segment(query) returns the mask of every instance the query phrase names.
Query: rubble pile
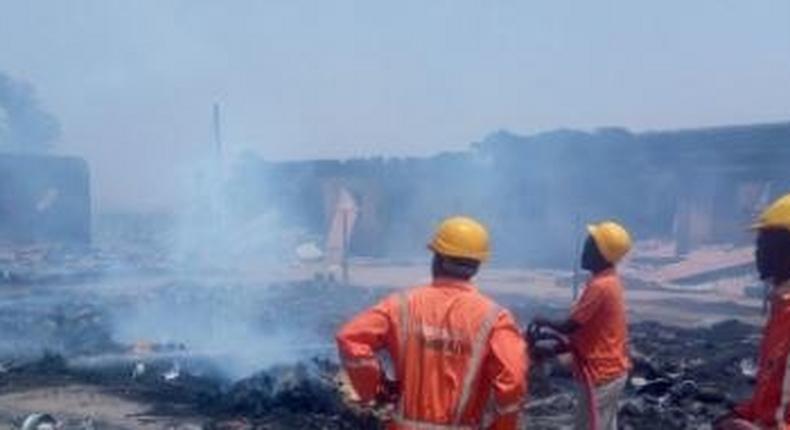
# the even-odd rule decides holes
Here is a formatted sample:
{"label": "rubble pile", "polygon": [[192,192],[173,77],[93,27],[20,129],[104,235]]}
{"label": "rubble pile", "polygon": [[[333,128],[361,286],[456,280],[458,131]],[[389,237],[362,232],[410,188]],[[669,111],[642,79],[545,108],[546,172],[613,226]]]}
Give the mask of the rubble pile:
{"label": "rubble pile", "polygon": [[[87,383],[152,405],[152,414],[186,414],[205,417],[206,428],[235,428],[374,429],[380,427],[374,412],[361,410],[344,403],[335,377],[339,367],[333,360],[319,359],[273,367],[235,382],[222,378],[209,357],[199,357],[177,345],[158,345],[147,359],[142,359],[128,352],[117,355],[123,359],[97,361],[87,366],[84,357],[68,359],[58,354],[48,353],[37,360],[21,364],[7,363],[0,374],[0,392],[30,386]],[[638,323],[631,327],[634,369],[620,407],[621,429],[674,429],[705,428],[735,402],[750,395],[755,372],[754,357],[759,339],[757,328],[733,321],[726,321],[707,328],[687,329],[669,327],[654,323]],[[572,412],[576,405],[575,385],[567,371],[557,366],[537,366],[532,370],[530,403],[524,409],[530,429],[556,429],[572,423]]]}
{"label": "rubble pile", "polygon": [[[664,326],[657,323],[640,323],[632,325],[631,334],[634,368],[620,406],[619,419],[620,429],[704,429],[737,402],[749,397],[756,372],[755,358],[759,340],[759,332],[755,327],[730,320],[704,328],[687,329]],[[566,370],[554,366],[533,368],[531,382],[531,400],[526,409],[531,428],[544,429],[556,429],[573,422],[572,413],[576,405],[575,386]]]}
{"label": "rubble pile", "polygon": [[755,360],[759,342],[759,331],[755,327],[731,320],[715,324],[709,328],[689,329],[668,328],[655,323],[640,323],[632,329],[632,348],[634,352],[634,370],[630,381],[628,396],[621,408],[620,415],[625,428],[652,428],[675,429],[703,428],[738,402],[750,396],[756,373]]}
{"label": "rubble pile", "polygon": [[89,301],[64,300],[54,300],[46,295],[30,294],[11,301],[0,301],[0,331],[2,338],[0,345],[0,359],[7,360],[29,359],[39,355],[46,350],[60,353],[69,356],[100,354],[120,351],[125,348],[112,339],[108,316],[101,306]]}
{"label": "rubble pile", "polygon": [[68,360],[57,354],[47,354],[35,361],[6,368],[0,376],[0,392],[40,386],[61,386],[71,384],[90,384],[99,386],[106,392],[141,401],[151,406],[150,415],[175,415],[203,417],[204,428],[266,429],[378,429],[380,424],[373,412],[345,404],[334,377],[339,369],[332,362],[317,359],[304,363],[278,366],[232,383],[210,371],[210,367],[205,365],[175,370],[172,362],[165,360],[148,361],[141,373],[137,364],[115,362],[111,365],[99,367],[83,367],[71,365]]}
{"label": "rubble pile", "polygon": [[[229,285],[228,289],[169,279],[156,288],[137,294],[106,295],[61,287],[41,286],[0,303],[0,327],[5,345],[0,345],[0,395],[34,388],[90,384],[109,394],[121,396],[150,406],[152,416],[196,416],[209,428],[288,428],[355,429],[378,428],[378,422],[372,413],[349,406],[343,401],[335,378],[339,368],[327,358],[334,356],[332,334],[343,319],[375,300],[380,293],[356,289],[352,294],[347,287],[315,282],[295,282],[269,286]],[[255,310],[250,326],[261,332],[261,340],[285,323],[326,342],[316,346],[290,339],[295,359],[272,366],[258,362],[260,371],[240,379],[230,378],[221,366],[234,351],[204,350],[186,342],[149,340],[130,342],[117,337],[116,322],[131,308],[142,306],[142,311],[153,311],[162,306],[167,313],[197,308],[199,314],[208,302],[220,308],[227,304],[222,297],[236,297]],[[240,345],[256,351],[267,345]],[[282,346],[278,338],[272,348]],[[75,417],[57,417],[67,421]],[[308,356],[320,356],[310,361]]]}
{"label": "rubble pile", "polygon": [[373,412],[352,408],[344,402],[334,378],[338,368],[326,361],[315,361],[307,365],[283,366],[259,373],[236,383],[217,399],[206,406],[207,410],[212,410],[220,415],[235,416],[242,416],[266,428],[276,423],[284,428],[379,429],[379,423]]}

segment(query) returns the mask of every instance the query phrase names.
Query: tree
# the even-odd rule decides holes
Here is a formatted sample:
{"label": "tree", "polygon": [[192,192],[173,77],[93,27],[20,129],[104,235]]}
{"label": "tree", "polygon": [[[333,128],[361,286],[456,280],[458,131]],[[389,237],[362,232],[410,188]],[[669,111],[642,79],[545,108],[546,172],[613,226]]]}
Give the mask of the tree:
{"label": "tree", "polygon": [[29,84],[15,80],[0,71],[0,148],[5,148],[17,151],[32,152],[38,152],[50,149],[53,143],[60,136],[60,125],[54,116],[40,107],[36,98],[34,88]]}

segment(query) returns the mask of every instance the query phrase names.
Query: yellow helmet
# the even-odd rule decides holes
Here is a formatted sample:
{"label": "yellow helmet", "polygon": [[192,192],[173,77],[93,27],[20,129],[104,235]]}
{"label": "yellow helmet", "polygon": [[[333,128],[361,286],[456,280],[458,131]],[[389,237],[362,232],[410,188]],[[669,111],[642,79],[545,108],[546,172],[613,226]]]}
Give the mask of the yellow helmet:
{"label": "yellow helmet", "polygon": [[587,226],[587,230],[593,239],[604,258],[610,263],[615,264],[621,260],[631,249],[632,243],[629,233],[620,225],[611,221],[606,221],[600,223]]}
{"label": "yellow helmet", "polygon": [[451,257],[471,259],[481,262],[486,261],[490,255],[489,234],[485,227],[477,221],[467,217],[458,216],[446,219],[441,223],[432,240],[428,247],[433,251],[439,254]]}
{"label": "yellow helmet", "polygon": [[790,230],[790,194],[787,194],[774,202],[763,211],[756,222],[751,228],[760,230],[764,229],[775,228]]}

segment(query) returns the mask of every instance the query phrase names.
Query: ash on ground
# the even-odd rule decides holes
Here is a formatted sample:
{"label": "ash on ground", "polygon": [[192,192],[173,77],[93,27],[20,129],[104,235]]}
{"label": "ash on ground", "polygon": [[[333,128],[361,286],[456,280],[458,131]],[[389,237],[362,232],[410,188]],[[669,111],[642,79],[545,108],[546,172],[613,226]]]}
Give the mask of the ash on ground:
{"label": "ash on ground", "polygon": [[[51,414],[63,429],[190,428],[217,429],[381,429],[380,413],[346,403],[337,377],[338,369],[332,335],[342,321],[390,292],[385,288],[368,289],[314,281],[263,283],[225,277],[191,277],[152,270],[144,277],[108,275],[99,269],[88,277],[68,272],[70,283],[59,275],[45,281],[8,272],[0,299],[0,330],[4,341],[0,348],[0,425],[20,426],[31,413]],[[760,332],[756,327],[729,320],[706,328],[678,328],[643,322],[632,325],[630,334],[635,367],[619,409],[620,427],[626,429],[703,429],[740,399],[750,396]],[[576,404],[575,385],[567,373],[558,367],[534,366],[530,380],[530,399],[523,412],[529,429],[562,429],[571,425]],[[525,323],[544,308],[522,296],[497,296]],[[63,398],[51,396],[53,392],[84,396],[85,400],[63,408]],[[121,399],[103,402],[116,409],[103,414],[95,405],[100,398]],[[112,413],[120,414],[125,418],[113,421]]]}

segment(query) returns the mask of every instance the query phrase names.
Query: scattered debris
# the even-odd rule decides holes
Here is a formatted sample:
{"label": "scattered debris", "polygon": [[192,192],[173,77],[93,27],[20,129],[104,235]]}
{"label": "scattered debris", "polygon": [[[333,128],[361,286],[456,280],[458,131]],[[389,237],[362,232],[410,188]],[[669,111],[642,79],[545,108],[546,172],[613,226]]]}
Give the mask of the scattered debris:
{"label": "scattered debris", "polygon": [[55,430],[58,426],[57,420],[50,415],[45,413],[35,413],[28,416],[24,421],[22,425],[21,430]]}
{"label": "scattered debris", "polygon": [[[0,346],[0,392],[76,384],[87,385],[149,406],[151,416],[186,416],[203,424],[203,429],[379,429],[383,412],[362,408],[344,399],[332,343],[328,341],[342,320],[389,293],[386,289],[351,288],[328,282],[300,281],[250,286],[236,280],[209,281],[185,277],[165,277],[130,295],[93,288],[41,285],[0,303],[0,329],[8,343]],[[655,323],[638,323],[631,326],[634,369],[619,410],[623,429],[671,429],[704,428],[736,401],[749,396],[756,371],[755,358],[759,336],[757,328],[730,320],[704,328],[674,328]],[[119,338],[115,323],[129,310],[139,310],[145,320],[160,311],[164,316],[189,309],[196,313],[210,336],[215,324],[235,316],[216,311],[239,302],[252,312],[244,315],[264,341],[270,334],[273,340],[263,348],[281,347],[277,329],[286,321],[299,332],[299,343],[286,336],[289,353],[281,364],[264,364],[254,356],[253,369],[262,369],[239,380],[220,370],[230,351],[203,348],[178,337],[156,336],[157,323]],[[554,429],[572,425],[576,402],[575,385],[567,370],[552,365],[532,369],[530,401],[523,409],[531,429]],[[529,321],[537,312],[559,312],[563,309],[532,302],[519,295],[498,296],[522,322]],[[83,416],[67,417],[50,410],[71,428],[82,428]],[[254,350],[254,342],[240,342],[239,348]],[[178,320],[183,325],[196,321]]]}
{"label": "scattered debris", "polygon": [[[669,327],[654,323],[639,323],[631,327],[634,368],[620,408],[619,418],[621,429],[674,429],[705,428],[738,401],[748,398],[751,392],[755,374],[754,356],[757,352],[758,334],[757,328],[734,321],[726,321],[707,328],[687,329]],[[538,390],[533,389],[533,398],[526,409],[531,428],[546,429],[561,428],[562,423],[572,422],[572,412],[575,405],[574,388],[568,377],[552,369],[548,372],[532,371],[533,384]]]}
{"label": "scattered debris", "polygon": [[172,367],[166,372],[162,375],[163,379],[168,382],[173,381],[179,378],[181,374],[180,366],[179,366],[178,362],[174,362]]}
{"label": "scattered debris", "polygon": [[133,379],[137,379],[141,377],[145,374],[146,370],[146,366],[145,363],[139,362],[137,363],[136,363],[133,371],[132,372],[132,377]]}

